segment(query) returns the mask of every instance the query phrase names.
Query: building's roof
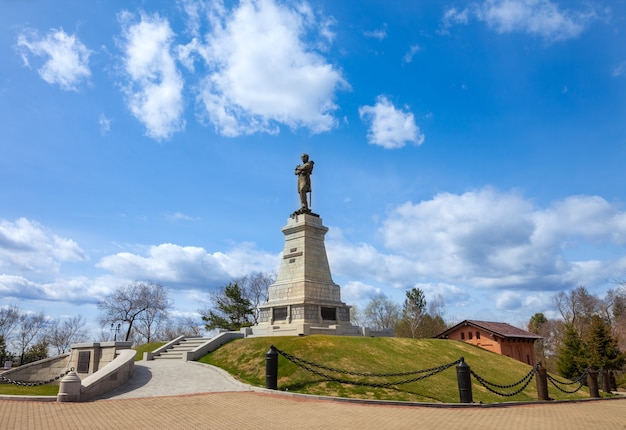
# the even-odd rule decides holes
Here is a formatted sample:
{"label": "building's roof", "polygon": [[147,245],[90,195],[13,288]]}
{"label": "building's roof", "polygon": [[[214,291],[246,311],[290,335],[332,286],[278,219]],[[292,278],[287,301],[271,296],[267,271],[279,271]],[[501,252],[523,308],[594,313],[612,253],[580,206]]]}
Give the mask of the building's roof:
{"label": "building's roof", "polygon": [[507,323],[499,322],[482,321],[474,320],[466,320],[446,330],[435,337],[438,338],[446,338],[448,334],[463,326],[470,326],[482,329],[503,338],[517,338],[536,339],[540,339],[543,337],[527,331],[513,326]]}

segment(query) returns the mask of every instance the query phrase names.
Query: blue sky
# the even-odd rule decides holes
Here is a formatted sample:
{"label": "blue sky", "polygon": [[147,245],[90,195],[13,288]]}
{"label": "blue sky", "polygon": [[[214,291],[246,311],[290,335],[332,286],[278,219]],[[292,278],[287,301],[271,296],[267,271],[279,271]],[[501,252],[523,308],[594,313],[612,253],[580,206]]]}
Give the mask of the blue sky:
{"label": "blue sky", "polygon": [[283,245],[282,227],[299,203],[293,169],[304,151],[315,161],[312,208],[330,229],[325,241],[334,281],[342,286],[342,300],[363,308],[373,295],[383,293],[400,302],[407,288],[421,287],[429,300],[442,296],[447,320],[482,319],[524,324],[535,311],[554,316],[553,295],[582,284],[600,297],[626,275],[626,210],[622,179],[626,156],[626,1],[483,0],[477,1],[200,1],[0,1],[0,305],[14,304],[55,317],[82,314],[95,326],[96,300],[130,280],[152,280],[169,288],[175,315],[192,315],[208,303],[208,291],[248,272],[277,270]]}

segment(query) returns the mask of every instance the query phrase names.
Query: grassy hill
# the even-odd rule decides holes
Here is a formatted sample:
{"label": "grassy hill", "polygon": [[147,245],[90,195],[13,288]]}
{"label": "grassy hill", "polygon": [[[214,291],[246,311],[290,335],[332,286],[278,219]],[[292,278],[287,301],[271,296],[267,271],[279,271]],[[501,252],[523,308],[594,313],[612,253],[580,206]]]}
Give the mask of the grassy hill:
{"label": "grassy hill", "polygon": [[[365,373],[400,373],[431,368],[454,362],[462,356],[474,372],[490,382],[504,386],[518,382],[531,371],[531,366],[462,342],[433,339],[373,338],[333,336],[307,336],[303,337],[278,337],[250,338],[234,340],[202,358],[198,361],[221,367],[243,382],[258,386],[265,386],[265,355],[272,344],[277,348],[296,357],[336,369]],[[427,402],[458,403],[459,399],[456,371],[456,365],[431,377],[411,383],[380,388],[335,382],[301,368],[286,359],[279,355],[278,389],[310,394],[366,399]],[[534,378],[522,392],[510,397],[503,397],[490,392],[472,377],[474,402],[492,403],[511,401],[537,401],[536,382]],[[411,379],[420,375],[380,378],[349,376],[322,371],[336,378],[350,378],[355,381],[381,383]],[[549,383],[550,397],[556,399],[577,399],[589,397],[588,389],[584,388],[573,394],[562,393]],[[496,389],[501,392],[509,393],[519,390],[518,386],[510,389]]]}

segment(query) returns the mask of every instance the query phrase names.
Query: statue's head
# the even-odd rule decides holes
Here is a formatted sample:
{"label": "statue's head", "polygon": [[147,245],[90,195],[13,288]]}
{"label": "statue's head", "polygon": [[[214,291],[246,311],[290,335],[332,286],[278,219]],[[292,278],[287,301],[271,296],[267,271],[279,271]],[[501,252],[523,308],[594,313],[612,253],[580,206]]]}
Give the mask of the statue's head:
{"label": "statue's head", "polygon": [[303,153],[301,157],[301,158],[304,163],[308,162],[309,158],[309,155],[305,153]]}

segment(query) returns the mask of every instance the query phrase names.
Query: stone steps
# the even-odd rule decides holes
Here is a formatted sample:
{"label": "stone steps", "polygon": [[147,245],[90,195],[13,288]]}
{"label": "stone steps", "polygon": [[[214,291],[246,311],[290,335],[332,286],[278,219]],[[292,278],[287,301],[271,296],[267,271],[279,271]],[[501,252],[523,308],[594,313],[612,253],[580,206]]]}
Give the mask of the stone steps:
{"label": "stone steps", "polygon": [[180,340],[177,344],[173,345],[166,350],[155,354],[154,357],[155,360],[162,359],[174,359],[183,360],[187,352],[195,349],[205,343],[212,339],[208,338],[201,338],[194,337],[190,338],[185,338]]}

